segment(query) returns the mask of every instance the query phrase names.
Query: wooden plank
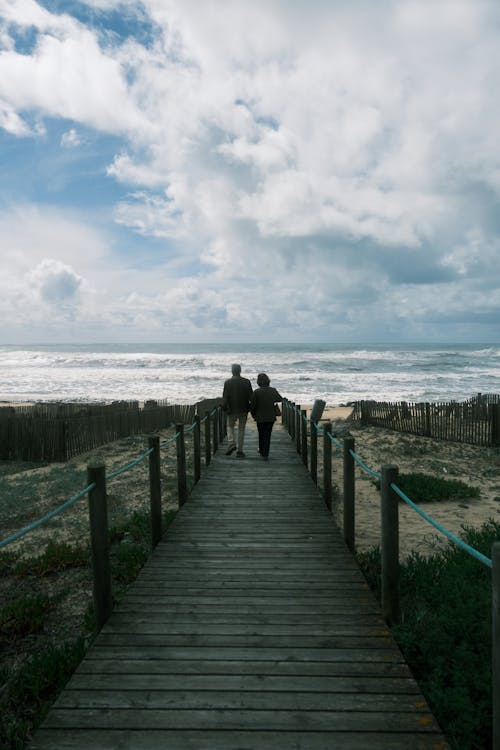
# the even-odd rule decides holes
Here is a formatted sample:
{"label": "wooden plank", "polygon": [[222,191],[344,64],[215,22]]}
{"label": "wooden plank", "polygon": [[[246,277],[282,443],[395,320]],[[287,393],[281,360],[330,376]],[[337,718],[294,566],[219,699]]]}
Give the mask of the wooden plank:
{"label": "wooden plank", "polygon": [[110,730],[117,729],[136,730],[146,726],[151,731],[162,729],[190,730],[195,729],[204,731],[226,729],[224,730],[281,731],[291,730],[299,731],[313,723],[314,731],[351,732],[361,729],[371,732],[385,731],[430,733],[440,730],[429,712],[417,708],[412,712],[382,711],[319,711],[295,710],[291,711],[259,710],[189,709],[183,710],[139,709],[128,706],[126,710],[92,709],[61,709],[56,704],[43,724],[48,728],[64,728],[69,732],[75,725],[79,728]]}
{"label": "wooden plank", "polygon": [[379,693],[381,688],[385,694],[405,694],[419,697],[420,693],[414,680],[410,677],[385,677],[383,682],[379,676],[366,677],[338,676],[310,675],[304,676],[294,675],[293,682],[288,674],[284,676],[266,675],[219,675],[139,674],[131,675],[127,681],[126,689],[121,688],[114,674],[74,674],[70,687],[66,692],[79,691],[126,692],[130,690],[138,692],[143,691],[146,699],[150,691],[230,691],[255,692],[312,693]]}
{"label": "wooden plank", "polygon": [[310,661],[251,660],[193,659],[134,659],[121,656],[114,658],[85,659],[76,670],[76,674],[123,675],[143,674],[148,676],[158,674],[184,675],[188,674],[237,675],[266,675],[281,676],[290,675],[299,676],[318,675],[331,677],[354,675],[366,677],[379,676],[407,677],[408,673],[406,666],[402,661],[395,662],[368,661],[359,654],[356,662],[352,657],[348,660],[339,662],[327,661],[316,662]]}
{"label": "wooden plank", "polygon": [[230,732],[214,730],[159,730],[141,729],[114,730],[104,734],[99,730],[91,728],[86,730],[65,728],[46,730],[41,728],[31,746],[31,750],[123,750],[239,750],[289,750],[293,747],[297,750],[399,750],[406,748],[413,750],[447,750],[439,733],[396,732],[382,731],[376,733],[359,728],[357,732],[335,732],[311,731],[306,728],[296,731],[247,731],[239,729]]}
{"label": "wooden plank", "polygon": [[256,451],[256,430],[250,422],[246,439],[246,460],[238,461],[219,450],[138,578],[113,613],[34,738],[30,750],[165,750],[239,749],[366,750],[444,750],[446,746],[435,721],[386,626],[375,600],[285,431],[275,428],[269,463],[262,462]]}

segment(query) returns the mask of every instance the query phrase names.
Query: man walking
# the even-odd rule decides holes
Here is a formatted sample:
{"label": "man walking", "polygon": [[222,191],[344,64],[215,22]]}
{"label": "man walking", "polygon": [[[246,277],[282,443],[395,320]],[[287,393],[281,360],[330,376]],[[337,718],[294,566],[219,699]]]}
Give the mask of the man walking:
{"label": "man walking", "polygon": [[[248,413],[253,392],[251,384],[248,379],[241,377],[241,366],[238,364],[232,364],[232,377],[225,381],[223,392],[223,409],[227,412],[228,448],[225,455],[230,455],[237,449],[237,458],[243,458],[245,454],[243,453],[244,435]],[[237,446],[234,432],[236,423],[238,423],[238,433]]]}

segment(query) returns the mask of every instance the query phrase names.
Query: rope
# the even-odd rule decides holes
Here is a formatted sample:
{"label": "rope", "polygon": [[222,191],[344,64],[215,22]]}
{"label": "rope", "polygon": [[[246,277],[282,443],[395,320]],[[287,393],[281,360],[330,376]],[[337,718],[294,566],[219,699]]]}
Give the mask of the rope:
{"label": "rope", "polygon": [[379,479],[381,478],[382,474],[373,470],[365,464],[363,462],[354,452],[355,451],[349,450],[350,454],[359,466],[366,472]]}
{"label": "rope", "polygon": [[343,447],[343,444],[334,437],[331,433],[327,433],[328,436],[330,440],[336,447],[341,448]]}
{"label": "rope", "polygon": [[162,447],[173,442],[175,442],[180,435],[182,433],[178,432],[174,435],[174,436],[161,442],[160,445]]}
{"label": "rope", "polygon": [[0,542],[0,549],[19,539],[26,534],[38,527],[58,514],[70,506],[90,491],[96,486],[95,483],[92,483],[82,490],[76,495],[66,501],[57,508],[52,510],[44,516],[18,531],[9,536]]}
{"label": "rope", "polygon": [[151,448],[136,459],[106,475],[107,480],[111,479],[129,470],[137,465],[141,462],[147,457],[153,453],[154,449],[155,448]]}
{"label": "rope", "polygon": [[411,500],[405,494],[398,486],[393,483],[389,486],[412,508],[422,517],[450,540],[477,560],[491,568],[492,566],[492,560],[476,550],[444,527],[434,519],[426,513],[417,505]]}

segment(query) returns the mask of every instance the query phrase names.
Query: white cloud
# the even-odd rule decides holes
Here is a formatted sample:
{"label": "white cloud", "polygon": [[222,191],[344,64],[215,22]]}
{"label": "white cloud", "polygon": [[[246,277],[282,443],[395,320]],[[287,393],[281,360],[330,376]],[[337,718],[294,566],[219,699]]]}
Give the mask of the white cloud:
{"label": "white cloud", "polygon": [[[68,266],[54,275],[53,293],[84,288],[76,279],[87,279],[105,317],[126,326],[188,325],[189,330],[289,330],[373,331],[386,321],[418,324],[449,309],[458,315],[459,303],[483,311],[478,285],[487,284],[493,301],[498,298],[492,272],[500,252],[493,196],[500,191],[500,159],[497,140],[500,104],[494,94],[500,60],[499,10],[495,3],[464,0],[423,3],[412,0],[355,3],[258,0],[222,4],[213,0],[143,0],[140,12],[151,21],[149,41],[109,39],[66,14],[53,14],[32,0],[9,0],[0,11],[6,22],[0,59],[0,126],[16,137],[34,134],[33,117],[65,119],[62,147],[79,146],[83,126],[121,138],[115,155],[107,166],[107,175],[130,192],[115,203],[113,221],[140,236],[136,250],[140,266],[142,239],[166,240],[162,257],[151,271],[133,272],[114,263],[102,237],[77,220],[79,238],[59,212],[53,236],[41,215],[31,209],[28,224],[3,237],[20,243],[13,251],[17,267],[43,268],[44,257]],[[17,53],[10,24],[35,27],[39,36],[30,55]],[[137,3],[87,0],[87,5],[101,11],[122,7],[125,13],[139,12]],[[480,189],[493,201],[490,210],[467,197]],[[89,258],[100,259],[101,271],[91,270]],[[314,278],[314,297],[308,292]]]}
{"label": "white cloud", "polygon": [[44,259],[41,263],[36,266],[30,274],[29,278],[30,282],[39,294],[41,299],[46,303],[60,309],[65,306],[75,304],[78,300],[80,291],[83,285],[84,280],[70,267],[62,262],[51,259]]}
{"label": "white cloud", "polygon": [[80,146],[82,142],[81,138],[79,134],[76,129],[72,128],[70,130],[64,133],[61,137],[61,146],[64,148],[72,148]]}

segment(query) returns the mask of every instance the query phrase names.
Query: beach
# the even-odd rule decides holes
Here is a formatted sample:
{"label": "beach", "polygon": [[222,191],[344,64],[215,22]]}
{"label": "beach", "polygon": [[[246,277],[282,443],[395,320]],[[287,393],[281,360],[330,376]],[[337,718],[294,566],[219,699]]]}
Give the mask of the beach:
{"label": "beach", "polygon": [[[350,420],[352,408],[326,405],[320,424],[331,420],[333,431],[340,437],[349,433],[355,440],[355,452],[369,468],[379,472],[383,464],[398,465],[400,473],[418,472],[460,480],[480,489],[480,496],[466,501],[447,500],[436,503],[425,503],[423,509],[451,532],[459,535],[462,525],[479,527],[489,519],[500,520],[500,453],[498,449],[454,443],[390,431],[383,428],[364,426]],[[0,508],[1,538],[13,532],[57,506],[68,497],[56,497],[53,487],[61,470],[70,471],[75,481],[74,492],[85,486],[87,462],[97,454],[104,460],[108,472],[123,466],[147,449],[147,439],[141,435],[115,441],[65,463],[31,468],[19,463],[9,469],[8,462],[0,462],[4,476]],[[11,548],[29,556],[40,550],[49,535],[59,541],[85,541],[88,536],[87,502],[83,499],[48,523],[15,543]],[[362,552],[380,543],[380,498],[372,477],[356,464],[356,549]],[[133,470],[115,478],[109,485],[109,502],[110,524],[136,510],[147,510],[149,501],[148,464],[146,459]],[[400,502],[400,554],[403,559],[413,550],[428,555],[444,538],[412,509]],[[163,504],[166,510],[177,508],[175,446],[171,444],[162,449]],[[332,445],[332,479],[334,490],[333,518],[341,528],[343,514],[341,497],[343,482],[341,450]],[[8,502],[10,486],[12,497],[20,486],[31,487],[30,501],[21,504]],[[163,442],[173,435],[174,428],[170,427],[159,433]],[[320,483],[322,472],[322,439],[318,441]],[[189,460],[192,440],[186,439]],[[309,417],[312,404],[303,406]],[[279,420],[275,429],[284,429]]]}
{"label": "beach", "polygon": [[[423,510],[455,535],[459,535],[463,525],[479,527],[490,519],[500,522],[500,448],[454,443],[401,433],[377,427],[361,426],[349,420],[351,409],[327,406],[321,420],[331,420],[334,429],[340,435],[348,433],[355,439],[355,453],[371,470],[380,471],[383,465],[392,464],[398,466],[400,473],[418,472],[461,481],[480,489],[480,497],[463,501],[449,500],[422,504]],[[356,548],[362,552],[380,543],[380,499],[373,478],[356,464],[355,474],[356,484]],[[400,532],[400,555],[403,560],[411,551],[427,555],[447,540],[405,503],[401,502],[399,506]],[[333,446],[332,461],[333,482],[342,490],[343,477],[341,451]],[[334,517],[338,525],[342,525],[342,504],[339,498],[334,507]]]}

